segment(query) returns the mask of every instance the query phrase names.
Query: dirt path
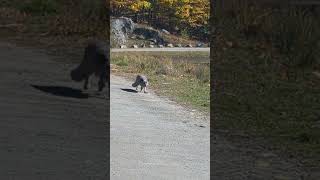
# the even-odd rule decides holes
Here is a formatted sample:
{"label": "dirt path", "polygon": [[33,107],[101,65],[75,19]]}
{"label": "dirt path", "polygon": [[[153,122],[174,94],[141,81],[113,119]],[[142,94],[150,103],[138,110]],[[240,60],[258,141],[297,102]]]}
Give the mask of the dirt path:
{"label": "dirt path", "polygon": [[78,90],[82,85],[71,82],[69,75],[69,71],[72,66],[64,65],[56,63],[42,51],[30,48],[24,48],[18,47],[12,44],[0,43],[0,123],[0,179],[30,180],[41,179],[51,180],[92,179],[100,180],[105,179],[109,167],[107,138],[109,138],[106,127],[107,119],[107,101],[98,97],[88,97],[88,94],[82,93]]}
{"label": "dirt path", "polygon": [[209,129],[209,124],[206,117],[202,118],[191,112],[189,112],[169,101],[154,95],[153,93],[146,94],[142,93],[137,93],[130,91],[131,82],[117,76],[111,76],[111,93],[110,97],[111,109],[110,113],[111,121],[111,180],[122,180],[126,179],[135,180],[147,180],[151,179],[158,180],[162,179],[165,180],[177,179],[182,180],[209,179],[210,155]]}

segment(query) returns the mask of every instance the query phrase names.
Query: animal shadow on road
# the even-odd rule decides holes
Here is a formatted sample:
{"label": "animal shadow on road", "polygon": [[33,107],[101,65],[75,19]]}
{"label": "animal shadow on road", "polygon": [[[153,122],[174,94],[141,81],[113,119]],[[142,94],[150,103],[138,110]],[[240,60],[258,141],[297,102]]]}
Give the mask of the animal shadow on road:
{"label": "animal shadow on road", "polygon": [[134,93],[138,93],[138,91],[131,89],[127,89],[119,88],[123,91]]}
{"label": "animal shadow on road", "polygon": [[74,98],[81,99],[85,99],[89,98],[89,94],[85,93],[84,93],[80,90],[68,87],[58,86],[48,86],[30,85],[34,88],[44,92],[52,94],[58,96]]}

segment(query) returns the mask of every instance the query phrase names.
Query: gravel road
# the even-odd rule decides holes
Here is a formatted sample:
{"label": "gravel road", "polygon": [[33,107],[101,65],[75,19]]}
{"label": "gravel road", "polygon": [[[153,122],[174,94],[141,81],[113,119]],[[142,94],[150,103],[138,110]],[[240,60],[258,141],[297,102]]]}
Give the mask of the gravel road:
{"label": "gravel road", "polygon": [[111,109],[110,113],[111,121],[111,126],[110,130],[111,136],[111,179],[114,180],[178,180],[209,180],[210,156],[210,131],[208,117],[197,116],[194,112],[190,112],[168,100],[157,96],[152,93],[137,93],[134,91],[130,91],[132,82],[116,76],[111,76],[111,93],[110,98]]}

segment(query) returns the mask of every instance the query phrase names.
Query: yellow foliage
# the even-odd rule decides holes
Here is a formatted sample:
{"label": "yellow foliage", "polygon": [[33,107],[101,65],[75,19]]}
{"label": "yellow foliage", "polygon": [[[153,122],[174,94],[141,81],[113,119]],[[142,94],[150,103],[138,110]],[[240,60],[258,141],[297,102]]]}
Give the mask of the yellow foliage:
{"label": "yellow foliage", "polygon": [[131,4],[130,9],[135,12],[138,12],[144,9],[149,9],[151,7],[151,3],[149,1],[143,0],[139,0],[135,1]]}
{"label": "yellow foliage", "polygon": [[129,0],[111,0],[111,8],[115,10],[123,9],[128,12],[132,12],[137,13],[144,10],[150,10],[154,13],[161,17],[165,17],[169,18],[174,17],[178,22],[176,23],[186,23],[192,26],[202,26],[207,24],[208,22],[210,10],[210,0]]}

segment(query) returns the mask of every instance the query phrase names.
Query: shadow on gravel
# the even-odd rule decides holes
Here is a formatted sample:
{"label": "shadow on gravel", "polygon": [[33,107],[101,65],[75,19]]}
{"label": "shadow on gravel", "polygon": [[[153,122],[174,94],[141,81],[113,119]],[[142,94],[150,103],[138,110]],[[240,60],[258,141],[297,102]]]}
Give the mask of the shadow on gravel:
{"label": "shadow on gravel", "polygon": [[124,91],[133,93],[137,93],[137,91],[132,89],[127,89],[119,88]]}
{"label": "shadow on gravel", "polygon": [[74,98],[82,99],[86,99],[90,96],[88,95],[90,94],[84,93],[80,90],[68,87],[56,86],[46,86],[30,85],[34,88],[44,92],[52,94],[58,96]]}

